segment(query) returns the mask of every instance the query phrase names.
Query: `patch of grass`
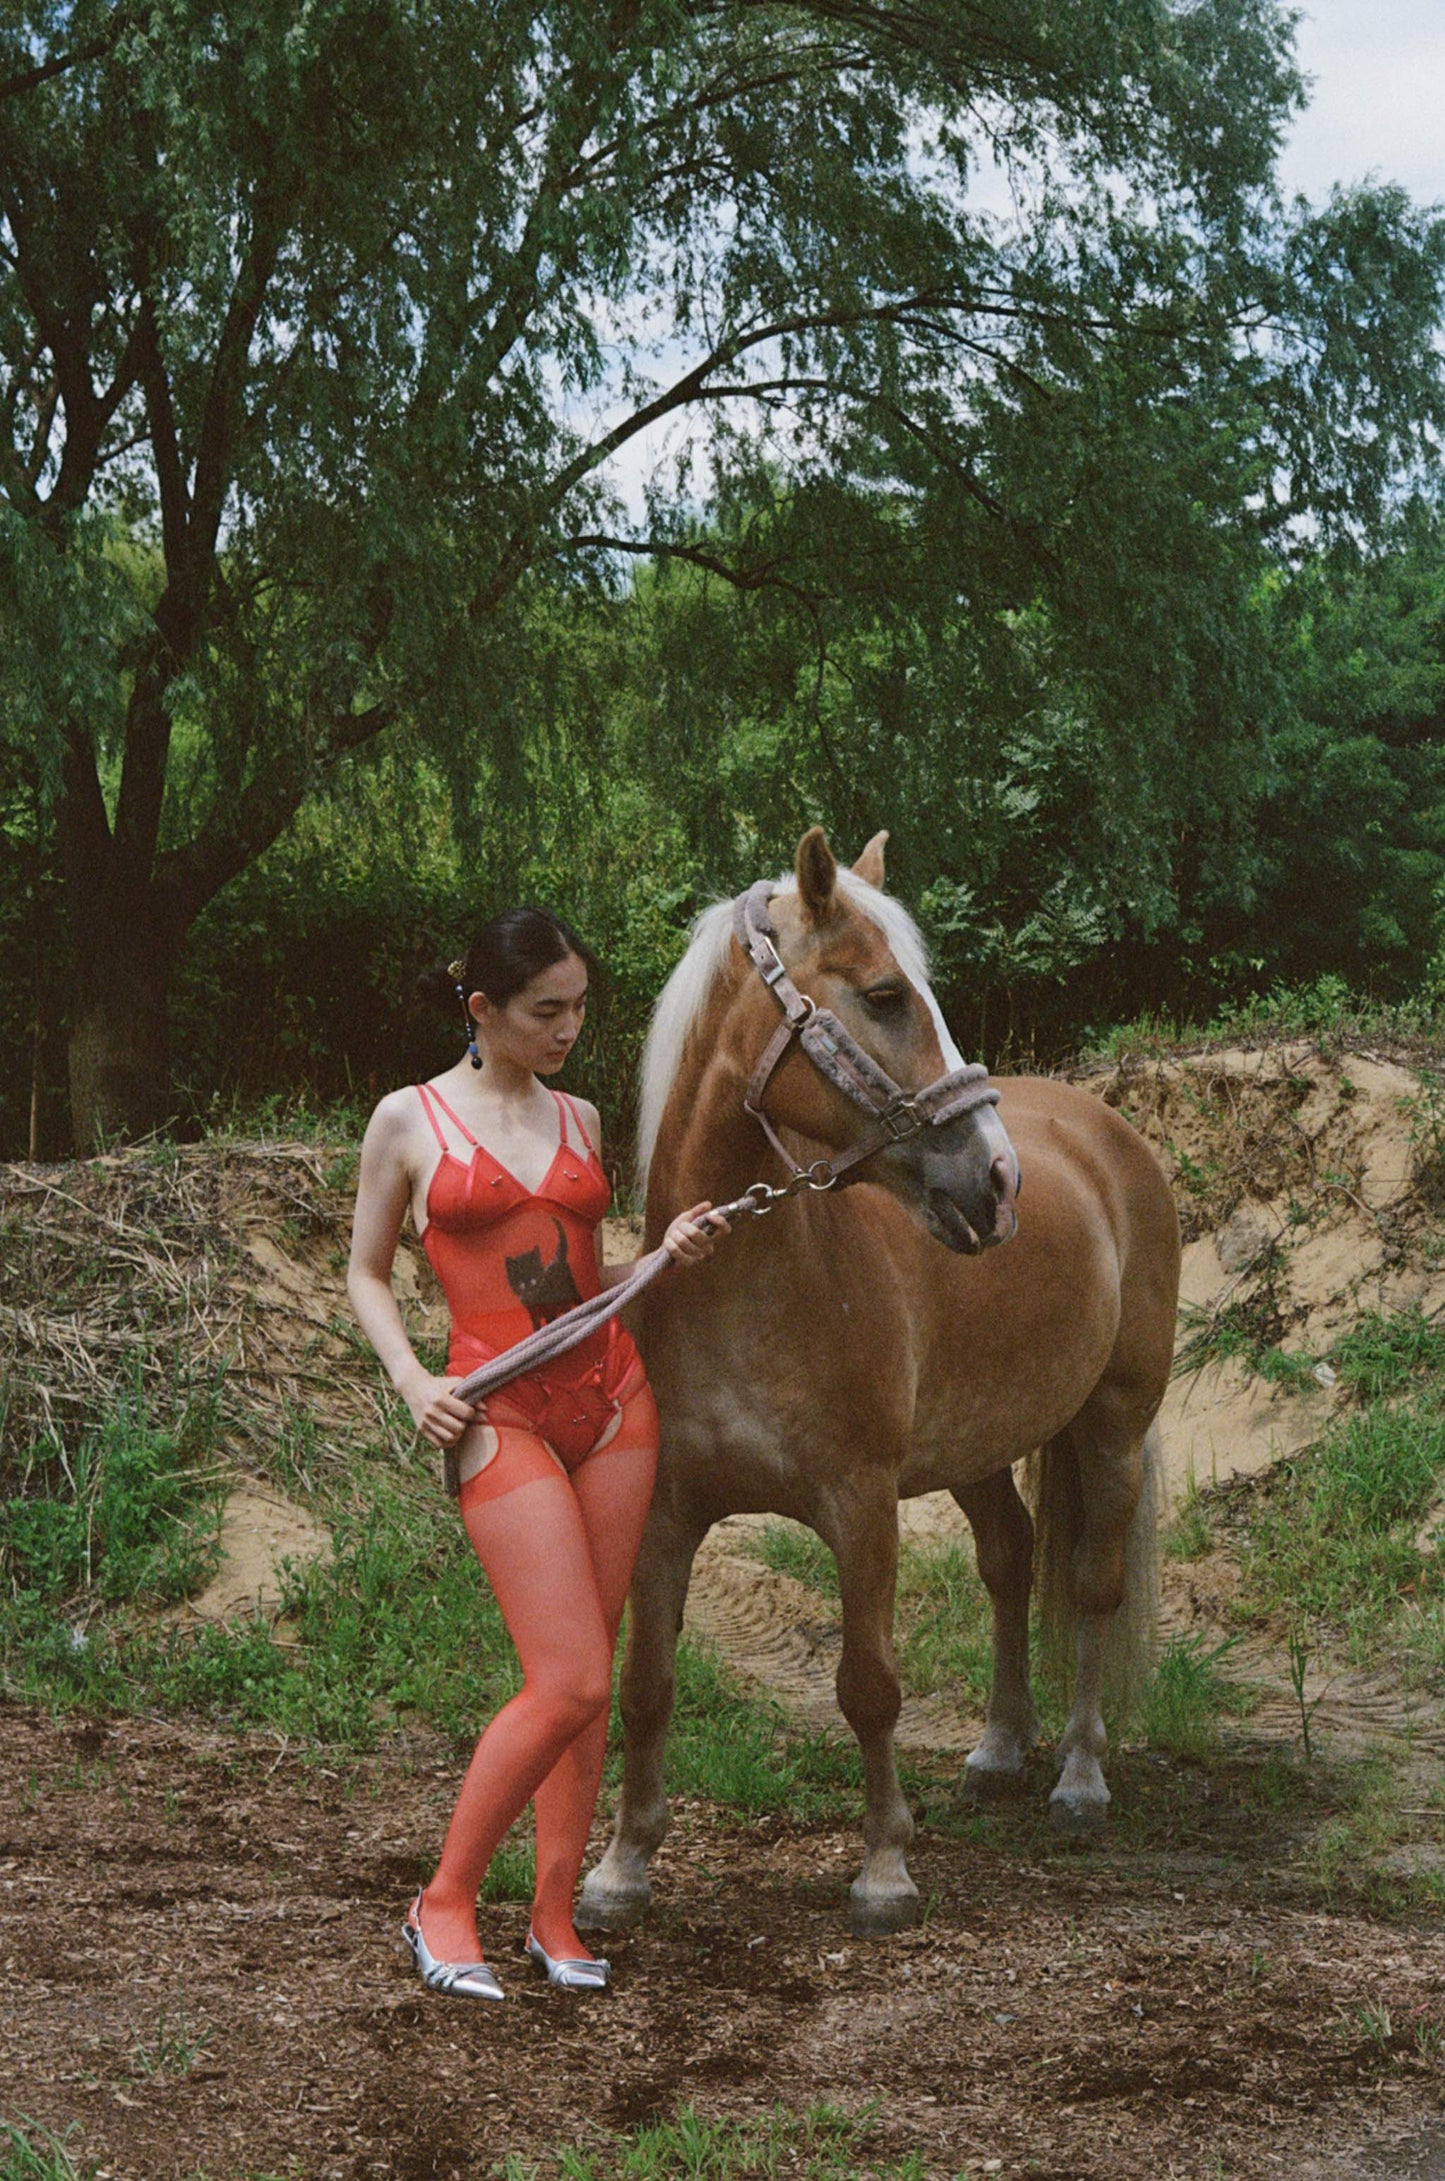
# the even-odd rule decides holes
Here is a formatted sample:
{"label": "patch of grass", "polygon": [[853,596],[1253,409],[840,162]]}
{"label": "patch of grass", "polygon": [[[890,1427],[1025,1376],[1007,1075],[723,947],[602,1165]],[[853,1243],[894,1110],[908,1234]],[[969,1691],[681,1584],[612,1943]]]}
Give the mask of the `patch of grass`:
{"label": "patch of grass", "polygon": [[0,2181],[86,2181],[95,2171],[95,2161],[79,2166],[68,2147],[75,2130],[69,2129],[60,2136],[21,2115],[13,2119],[0,2117]]}
{"label": "patch of grass", "polygon": [[130,2055],[130,2072],[135,2078],[151,2080],[180,2080],[187,2075],[213,2042],[215,2032],[206,2026],[195,2030],[188,2022],[184,2007],[180,2005],[173,2014],[162,2008],[154,2029],[148,2036],[137,2038]]}
{"label": "patch of grass", "polygon": [[[288,1571],[281,1597],[294,1642],[282,1642],[263,1620],[231,1627],[158,1625],[152,1612],[87,1613],[82,1601],[28,1591],[0,1601],[0,1686],[9,1696],[99,1714],[142,1711],[197,1714],[238,1727],[265,1726],[305,1741],[363,1752],[407,1719],[425,1720],[466,1744],[521,1684],[516,1656],[498,1608],[457,1520],[430,1484],[375,1460],[357,1463],[346,1504],[334,1512],[332,1559]],[[669,1786],[732,1805],[744,1814],[823,1815],[857,1794],[859,1771],[851,1739],[795,1733],[775,1704],[746,1695],[710,1653],[685,1638],[679,1648],[676,1716],[668,1752]],[[491,1874],[498,1899],[531,1896],[531,1849],[506,1849]]]}
{"label": "patch of grass", "polygon": [[1166,1558],[1191,1561],[1205,1557],[1213,1548],[1217,1531],[1213,1508],[1200,1490],[1191,1465],[1186,1476],[1185,1491],[1173,1515],[1163,1531],[1162,1548]]}
{"label": "patch of grass", "polygon": [[1206,1020],[1147,1011],[1129,1022],[1086,1031],[1082,1057],[1110,1060],[1165,1057],[1187,1050],[1303,1037],[1330,1044],[1356,1038],[1370,1043],[1438,1037],[1440,1026],[1439,996],[1429,990],[1393,1003],[1355,992],[1337,976],[1327,973],[1308,984],[1292,986],[1277,982],[1261,993],[1223,1001]]}
{"label": "patch of grass", "polygon": [[754,1548],[757,1557],[771,1569],[791,1576],[830,1601],[837,1601],[839,1594],[837,1566],[831,1550],[815,1533],[801,1524],[778,1522],[769,1525],[757,1539]]}
{"label": "patch of grass", "polygon": [[200,1117],[205,1140],[218,1145],[292,1141],[333,1151],[343,1167],[326,1175],[327,1184],[349,1186],[354,1177],[359,1146],[370,1116],[370,1104],[364,1099],[321,1100],[305,1085],[295,1089],[247,1099],[215,1092]]}
{"label": "patch of grass", "polygon": [[1249,1372],[1285,1389],[1300,1392],[1315,1382],[1316,1359],[1308,1354],[1284,1350],[1279,1343],[1288,1326],[1277,1286],[1285,1264],[1278,1241],[1267,1244],[1251,1267],[1252,1287],[1219,1306],[1203,1309],[1186,1304],[1181,1306],[1182,1337],[1176,1349],[1173,1376],[1187,1375],[1215,1362],[1239,1360]]}
{"label": "patch of grass", "polygon": [[632,2130],[601,2150],[563,2147],[536,2164],[509,2153],[502,2169],[504,2181],[530,2181],[541,2172],[560,2175],[567,2181],[781,2181],[860,2181],[867,2175],[879,2181],[922,2181],[923,2163],[919,2153],[882,2164],[866,2156],[863,2144],[869,2112],[854,2118],[835,2106],[819,2104],[799,2113],[777,2108],[767,2115],[741,2122],[706,2118],[687,2105],[672,2120]]}
{"label": "patch of grass", "polygon": [[42,1438],[25,1467],[18,1492],[0,1503],[0,1581],[14,1597],[29,1595],[50,1605],[65,1597],[110,1604],[126,1601],[175,1602],[199,1589],[217,1565],[224,1479],[213,1458],[218,1419],[215,1391],[181,1392],[173,1403],[173,1421],[160,1422],[137,1374],[134,1388],[91,1427],[67,1442],[54,1428]]}
{"label": "patch of grass", "polygon": [[157,1626],[152,1616],[125,1614],[79,1622],[71,1604],[58,1616],[53,1603],[31,1592],[0,1606],[0,1665],[10,1694],[102,1712],[151,1708],[199,1712],[238,1725],[266,1725],[313,1740],[366,1749],[400,1716],[416,1715],[460,1736],[471,1734],[518,1686],[514,1655],[496,1604],[461,1531],[431,1489],[372,1464],[357,1466],[349,1504],[336,1513],[332,1561],[291,1570],[283,1585],[283,1603],[299,1643],[286,1646],[264,1622],[230,1628]]}
{"label": "patch of grass", "polygon": [[1356,1391],[1362,1401],[1368,1402],[1395,1396],[1445,1370],[1445,1328],[1415,1307],[1395,1314],[1364,1313],[1350,1331],[1334,1343],[1329,1354],[1339,1377]]}
{"label": "patch of grass", "polygon": [[1378,1405],[1338,1420],[1311,1451],[1286,1463],[1259,1503],[1249,1525],[1242,1556],[1244,1603],[1258,1612],[1311,1622],[1346,1635],[1358,1655],[1369,1638],[1378,1636],[1397,1611],[1402,1595],[1428,1586],[1426,1560],[1415,1534],[1445,1475],[1445,1419],[1431,1400],[1423,1398],[1393,1406]]}
{"label": "patch of grass", "polygon": [[917,1696],[955,1688],[979,1703],[986,1701],[991,1675],[991,1605],[968,1547],[961,1541],[930,1543],[908,1541],[901,1547],[895,1636],[900,1674],[906,1689]]}
{"label": "patch of grass", "polygon": [[747,1815],[785,1813],[804,1822],[837,1815],[842,1798],[852,1807],[861,1786],[861,1767],[852,1737],[803,1733],[791,1728],[776,1703],[743,1693],[711,1648],[685,1636],[678,1647],[675,1710],[667,1751],[668,1790],[722,1802]]}
{"label": "patch of grass", "polygon": [[1150,1746],[1180,1756],[1205,1757],[1218,1745],[1220,1720],[1227,1715],[1240,1715],[1251,1709],[1251,1694],[1219,1672],[1221,1663],[1239,1642],[1235,1636],[1210,1645],[1203,1633],[1172,1637],[1158,1661],[1144,1701],[1143,1725]]}
{"label": "patch of grass", "polygon": [[508,1837],[502,1841],[493,1856],[478,1896],[481,1902],[531,1904],[535,1890],[535,1852],[530,1840]]}

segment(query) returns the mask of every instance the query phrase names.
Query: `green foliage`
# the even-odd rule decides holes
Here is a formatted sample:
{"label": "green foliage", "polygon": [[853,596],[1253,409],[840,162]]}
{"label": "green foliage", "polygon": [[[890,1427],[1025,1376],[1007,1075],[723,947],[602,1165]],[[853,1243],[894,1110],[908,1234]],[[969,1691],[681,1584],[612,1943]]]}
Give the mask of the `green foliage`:
{"label": "green foliage", "polygon": [[882,2164],[866,2156],[859,2139],[865,2134],[867,2113],[854,2118],[836,2106],[818,2104],[798,2113],[781,2108],[744,2122],[707,2118],[685,2105],[673,2119],[638,2129],[602,2149],[589,2151],[563,2146],[539,2167],[510,2154],[502,2170],[505,2181],[534,2181],[539,2172],[556,2172],[565,2181],[697,2181],[778,2181],[784,2174],[798,2181],[861,2181],[865,2175],[880,2181],[921,2181],[923,2167],[917,2154]]}
{"label": "green foliage", "polygon": [[0,1575],[12,1593],[52,1605],[87,1594],[104,1603],[138,1600],[167,1604],[191,1595],[213,1571],[217,1560],[222,1481],[211,1457],[216,1426],[216,1400],[210,1393],[183,1398],[175,1422],[159,1424],[137,1377],[136,1390],[66,1448],[56,1434],[38,1449],[21,1492],[0,1504]]}
{"label": "green foliage", "polygon": [[1436,1380],[1445,1368],[1445,1329],[1416,1305],[1394,1315],[1366,1311],[1330,1348],[1331,1359],[1341,1378],[1367,1402],[1402,1393],[1424,1381]]}
{"label": "green foliage", "polygon": [[918,1696],[949,1689],[965,1702],[985,1702],[992,1670],[991,1606],[968,1545],[960,1541],[928,1542],[908,1540],[901,1546],[896,1635],[899,1670],[905,1687]]}
{"label": "green foliage", "polygon": [[1360,1410],[1335,1423],[1313,1450],[1288,1462],[1251,1521],[1243,1555],[1244,1592],[1251,1607],[1344,1632],[1355,1647],[1380,1634],[1397,1610],[1402,1592],[1420,1582],[1426,1563],[1415,1534],[1445,1475],[1445,1420],[1432,1397]]}
{"label": "green foliage", "polygon": [[800,1524],[770,1523],[757,1542],[758,1557],[770,1568],[789,1575],[830,1600],[837,1601],[839,1594],[837,1566],[831,1551],[817,1534]]}
{"label": "green foliage", "polygon": [[1150,1747],[1193,1758],[1205,1757],[1217,1746],[1221,1717],[1248,1712],[1251,1696],[1219,1670],[1239,1640],[1235,1636],[1211,1644],[1203,1634],[1173,1635],[1156,1664],[1144,1701],[1142,1725]]}
{"label": "green foliage", "polygon": [[[22,762],[20,793],[0,804],[0,979],[9,1051],[39,1032],[37,1115],[53,1128],[65,1031],[74,1038],[80,1140],[170,1119],[166,1005],[192,927],[215,904],[180,997],[183,1107],[314,1083],[327,1096],[391,1083],[400,1049],[427,1044],[402,999],[413,948],[519,891],[548,890],[591,927],[617,977],[597,1027],[620,1061],[697,894],[765,869],[819,816],[847,840],[907,819],[900,874],[939,945],[946,991],[984,1044],[1079,1011],[1140,1002],[1138,949],[1175,930],[1174,961],[1250,910],[1268,876],[1257,810],[1283,771],[1279,536],[1307,516],[1324,543],[1370,529],[1437,429],[1442,228],[1387,189],[1282,213],[1270,192],[1276,143],[1299,94],[1288,13],[1263,0],[1121,10],[1109,0],[1015,8],[1005,53],[955,9],[684,8],[412,9],[174,0],[139,13],[27,0],[0,38],[10,89],[0,106],[0,363],[8,384],[0,530],[0,748]],[[1365,888],[1401,960],[1439,860],[1423,816],[1403,858],[1374,857]],[[654,419],[697,422],[634,522],[617,507],[608,465]],[[999,111],[1031,217],[999,223],[972,192]],[[1403,825],[1433,772],[1375,766]],[[0,1097],[6,1140],[29,1133],[27,1084]],[[704,524],[692,463],[705,457],[714,486]],[[634,598],[621,595],[621,556],[645,562]]]}
{"label": "green foliage", "polygon": [[1200,1490],[1191,1465],[1187,1475],[1184,1494],[1163,1532],[1163,1550],[1166,1557],[1186,1561],[1202,1558],[1212,1549],[1215,1539],[1215,1524],[1212,1509]]}
{"label": "green foliage", "polygon": [[667,1771],[669,1787],[678,1793],[704,1796],[745,1814],[785,1813],[804,1821],[834,1812],[840,1790],[855,1795],[861,1782],[855,1747],[839,1738],[791,1731],[780,1708],[770,1701],[744,1696],[710,1648],[684,1638],[677,1653],[676,1706],[668,1742]]}
{"label": "green foliage", "polygon": [[13,2119],[0,2115],[0,2181],[89,2181],[97,2169],[93,2160],[78,2165],[69,2147],[75,2131],[70,2128],[60,2135],[23,2116]]}

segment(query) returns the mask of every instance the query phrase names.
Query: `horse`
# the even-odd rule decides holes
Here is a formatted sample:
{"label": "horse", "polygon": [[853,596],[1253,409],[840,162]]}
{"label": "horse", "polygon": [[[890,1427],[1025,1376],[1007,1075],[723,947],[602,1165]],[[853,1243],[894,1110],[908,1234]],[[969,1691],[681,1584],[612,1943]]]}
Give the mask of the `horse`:
{"label": "horse", "polygon": [[[777,1205],[772,1218],[740,1219],[707,1263],[658,1281],[636,1307],[635,1328],[663,1420],[658,1482],[632,1586],[621,1688],[625,1770],[612,1838],[584,1884],[583,1913],[605,1928],[632,1923],[651,1900],[646,1863],[667,1830],[662,1768],[679,1632],[694,1554],[710,1526],[733,1512],[781,1513],[812,1527],[836,1556],[843,1618],[837,1701],[861,1748],[865,1787],[862,1863],[849,1891],[849,1922],[857,1934],[890,1933],[918,1919],[918,1894],[905,1862],[914,1824],[897,1777],[893,1734],[902,1701],[892,1642],[900,1498],[946,1489],[968,1519],[992,1610],[993,1666],[983,1734],[963,1770],[975,1793],[1016,1788],[1040,1731],[1030,1690],[1028,1600],[1037,1561],[1042,1621],[1074,1656],[1074,1688],[1049,1807],[1056,1825],[1085,1832],[1104,1822],[1105,1667],[1137,1677],[1149,1658],[1158,1569],[1156,1416],[1170,1375],[1181,1251],[1174,1200],[1152,1151],[1104,1101],[1057,1080],[1006,1077],[925,1112],[942,1065],[969,1080],[928,983],[922,940],[902,904],[884,892],[884,833],[844,870],[816,826],[799,841],[793,876],[763,890],[766,933],[726,901],[704,912],[656,1007],[643,1058],[639,1132],[649,1248],[678,1208],[704,1200]],[[837,1045],[897,1094],[886,1117],[860,1140],[856,1086],[814,1064]],[[1012,1473],[1031,1458],[1038,1477],[1032,1516]],[[761,1161],[792,1176],[780,1186],[755,1180]]]}

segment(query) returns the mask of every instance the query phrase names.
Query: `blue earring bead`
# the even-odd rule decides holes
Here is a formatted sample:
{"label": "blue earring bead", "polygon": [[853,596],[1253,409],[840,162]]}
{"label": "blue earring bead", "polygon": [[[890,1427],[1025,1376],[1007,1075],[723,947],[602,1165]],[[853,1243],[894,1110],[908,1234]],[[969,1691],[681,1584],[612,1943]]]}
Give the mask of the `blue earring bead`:
{"label": "blue earring bead", "polygon": [[483,1067],[483,1061],[476,1043],[475,1025],[467,1004],[465,987],[459,980],[454,986],[463,1009],[464,1021],[466,1027],[467,1051],[472,1067],[478,1071]]}

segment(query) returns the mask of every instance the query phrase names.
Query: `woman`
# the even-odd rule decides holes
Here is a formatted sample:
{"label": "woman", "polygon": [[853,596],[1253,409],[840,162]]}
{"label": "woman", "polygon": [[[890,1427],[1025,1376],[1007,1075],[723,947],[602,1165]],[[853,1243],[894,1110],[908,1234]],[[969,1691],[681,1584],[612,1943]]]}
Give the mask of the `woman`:
{"label": "woman", "polygon": [[[520,908],[487,923],[464,958],[428,987],[462,1006],[468,1054],[434,1081],[393,1092],[376,1107],[363,1143],[348,1287],[359,1321],[426,1439],[454,1455],[461,1515],[518,1650],[525,1684],[483,1732],[462,1786],[435,1875],[412,1904],[403,1931],[426,1984],[461,1996],[500,2000],[502,1989],[484,1959],[476,1925],[477,1891],[502,1835],[532,1800],[536,1811],[536,1886],[526,1950],[552,1983],[575,1991],[605,1986],[609,1967],[586,1950],[573,1925],[573,1896],[600,1784],[616,1635],[653,1487],[658,1438],[656,1411],[634,1343],[615,1319],[535,1375],[513,1381],[476,1409],[456,1398],[458,1379],[573,1304],[626,1276],[627,1267],[600,1268],[595,1234],[609,1201],[594,1107],[548,1088],[583,1026],[591,954],[567,926],[546,911]],[[390,1281],[394,1252],[409,1207],[453,1316],[447,1376],[431,1375],[413,1354]],[[699,1205],[670,1224],[663,1245],[677,1263],[699,1263],[714,1247]]]}

